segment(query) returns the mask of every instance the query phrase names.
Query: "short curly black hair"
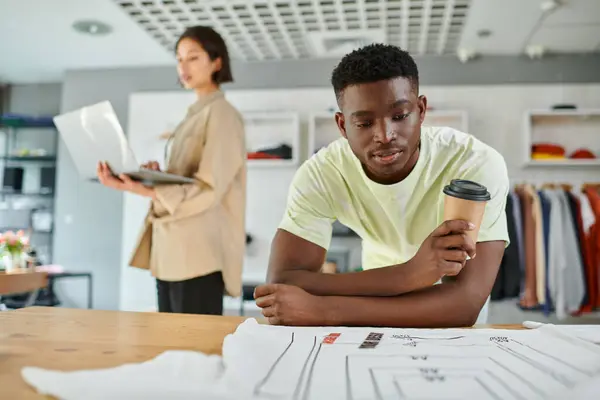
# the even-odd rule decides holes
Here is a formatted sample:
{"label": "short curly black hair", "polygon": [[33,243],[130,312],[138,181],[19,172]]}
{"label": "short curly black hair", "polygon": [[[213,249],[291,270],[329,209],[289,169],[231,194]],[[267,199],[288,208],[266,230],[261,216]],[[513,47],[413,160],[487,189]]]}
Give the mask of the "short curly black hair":
{"label": "short curly black hair", "polygon": [[331,81],[338,102],[342,93],[348,86],[359,84],[369,83],[401,77],[409,79],[418,94],[419,82],[418,69],[414,60],[409,53],[396,46],[384,44],[370,44],[346,54],[332,72]]}

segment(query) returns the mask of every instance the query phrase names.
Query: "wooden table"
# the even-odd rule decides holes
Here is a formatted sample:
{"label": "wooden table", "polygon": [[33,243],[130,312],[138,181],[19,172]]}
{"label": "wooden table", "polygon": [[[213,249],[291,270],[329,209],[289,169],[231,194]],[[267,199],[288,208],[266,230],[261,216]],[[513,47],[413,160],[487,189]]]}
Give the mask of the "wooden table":
{"label": "wooden table", "polygon": [[[209,354],[220,354],[224,337],[233,331],[246,318],[154,313],[143,313],[38,307],[0,313],[0,399],[36,399],[43,398],[25,383],[19,373],[24,366],[34,366],[51,369],[70,370],[114,367],[125,363],[146,361],[167,350],[180,349],[196,350]],[[482,326],[482,327],[520,329],[521,325]]]}
{"label": "wooden table", "polygon": [[38,272],[22,269],[24,270],[17,270],[7,274],[5,271],[0,271],[0,295],[4,295],[11,294],[29,292],[45,287],[47,284],[47,273],[43,272]]}
{"label": "wooden table", "polygon": [[33,304],[40,289],[46,287],[48,283],[47,273],[43,272],[38,272],[28,269],[22,269],[7,273],[3,271],[0,271],[0,296],[14,294],[30,292],[30,293],[23,306],[29,306]]}

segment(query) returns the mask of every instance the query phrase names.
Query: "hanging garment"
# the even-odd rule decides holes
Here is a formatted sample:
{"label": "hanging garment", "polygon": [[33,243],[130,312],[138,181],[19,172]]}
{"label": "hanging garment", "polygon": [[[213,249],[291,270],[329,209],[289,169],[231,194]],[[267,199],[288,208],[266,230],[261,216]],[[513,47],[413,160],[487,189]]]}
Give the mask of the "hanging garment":
{"label": "hanging garment", "polygon": [[516,228],[513,216],[513,209],[514,205],[510,194],[507,198],[506,207],[507,226],[510,243],[505,250],[499,269],[497,277],[491,292],[491,300],[498,300],[508,298],[518,297],[520,293],[521,272],[518,248],[516,242]]}
{"label": "hanging garment", "polygon": [[[600,291],[600,271],[599,273],[600,265],[600,195],[596,189],[591,188],[587,188],[585,192],[589,200],[589,202],[595,216],[595,223],[590,228],[590,234],[588,244],[591,255],[590,259],[592,266],[596,274],[596,286]],[[600,296],[597,296],[595,306],[600,308]]]}
{"label": "hanging garment", "polygon": [[[551,211],[553,207],[552,202],[552,194],[546,190],[544,191],[539,191],[538,195],[540,199],[540,204],[542,212],[542,217],[544,257],[545,262],[544,265],[544,273],[545,279],[543,283],[544,285],[544,294],[545,301],[541,305],[545,316],[548,316],[553,308],[549,286],[549,271],[550,257],[549,250],[550,246],[549,239],[550,241]],[[556,207],[555,203],[554,207]]]}
{"label": "hanging garment", "polygon": [[[521,277],[520,282],[520,295],[522,295],[524,288],[525,264],[524,236],[523,231],[522,211],[522,207],[520,197],[515,191],[511,191],[510,194],[512,201],[512,215],[515,225],[515,242],[510,243],[516,243],[519,256],[519,264]],[[511,217],[507,212],[507,218]]]}
{"label": "hanging garment", "polygon": [[583,312],[591,312],[595,307],[598,302],[599,291],[598,282],[598,269],[595,263],[594,242],[591,228],[596,224],[596,218],[586,193],[576,193],[576,197],[580,205],[580,215],[582,223],[582,245],[584,249],[584,262],[586,270],[588,299],[580,310]]}
{"label": "hanging garment", "polygon": [[576,232],[576,238],[578,245],[582,268],[582,274],[584,281],[584,294],[580,308],[580,312],[584,305],[590,303],[589,282],[590,277],[588,275],[587,261],[585,243],[585,236],[583,232],[583,226],[580,208],[580,200],[572,193],[566,190],[565,194],[568,202],[572,222]]}
{"label": "hanging garment", "polygon": [[524,309],[535,309],[538,304],[536,293],[536,264],[537,260],[536,241],[536,228],[533,207],[533,198],[531,195],[532,188],[528,185],[517,186],[515,191],[519,196],[522,209],[523,230],[525,263],[525,280],[524,290],[519,304]]}
{"label": "hanging garment", "polygon": [[535,251],[535,287],[537,302],[539,304],[544,304],[545,300],[545,261],[543,233],[542,211],[539,196],[538,194],[531,185],[525,185],[525,189],[531,199],[531,216],[533,217],[535,242],[534,241]]}
{"label": "hanging garment", "polygon": [[557,317],[562,320],[572,313],[578,311],[585,292],[585,288],[578,242],[575,228],[572,221],[571,214],[566,195],[563,190],[550,190],[545,192],[551,203],[550,218],[550,229],[548,281],[550,299],[554,304]]}

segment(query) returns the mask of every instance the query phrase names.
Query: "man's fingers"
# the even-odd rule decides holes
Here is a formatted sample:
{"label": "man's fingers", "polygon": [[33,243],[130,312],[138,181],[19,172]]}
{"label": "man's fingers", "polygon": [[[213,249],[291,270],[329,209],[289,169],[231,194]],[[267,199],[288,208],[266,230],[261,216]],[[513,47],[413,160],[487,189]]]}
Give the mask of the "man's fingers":
{"label": "man's fingers", "polygon": [[465,245],[467,245],[468,241],[468,236],[465,232],[460,234],[453,234],[441,237],[436,239],[435,243],[435,247],[439,249],[459,249],[463,250]]}
{"label": "man's fingers", "polygon": [[262,308],[269,307],[274,304],[275,298],[274,294],[270,294],[268,295],[256,298],[255,302],[258,307]]}
{"label": "man's fingers", "polygon": [[260,285],[255,288],[254,295],[254,299],[258,299],[258,298],[266,296],[275,292],[277,288],[277,284],[266,284],[264,285]]}
{"label": "man's fingers", "polygon": [[275,315],[275,311],[273,307],[266,307],[261,310],[263,316],[267,318],[276,316]]}
{"label": "man's fingers", "polygon": [[446,250],[442,252],[442,256],[443,260],[450,262],[457,262],[462,264],[466,261],[467,255],[466,251],[460,250]]}
{"label": "man's fingers", "polygon": [[282,321],[277,317],[275,317],[271,316],[273,317],[268,317],[267,320],[270,325],[282,325]]}
{"label": "man's fingers", "polygon": [[455,276],[459,274],[463,267],[463,264],[458,262],[452,262],[446,261],[444,262],[443,271],[443,275],[448,276]]}
{"label": "man's fingers", "polygon": [[436,240],[436,247],[443,249],[459,249],[465,251],[472,259],[475,256],[476,246],[472,239],[465,233],[459,234],[454,234],[441,237]]}
{"label": "man's fingers", "polygon": [[444,222],[433,231],[431,235],[434,236],[445,236],[451,233],[458,233],[467,231],[475,229],[474,224],[464,220],[449,220]]}

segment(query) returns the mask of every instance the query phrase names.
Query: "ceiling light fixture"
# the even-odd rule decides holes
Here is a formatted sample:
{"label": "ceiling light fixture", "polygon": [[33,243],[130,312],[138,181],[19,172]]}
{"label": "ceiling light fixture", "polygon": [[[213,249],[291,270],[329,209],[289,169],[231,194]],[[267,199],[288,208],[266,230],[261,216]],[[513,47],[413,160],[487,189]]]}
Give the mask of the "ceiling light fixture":
{"label": "ceiling light fixture", "polygon": [[457,56],[461,63],[466,63],[471,60],[475,58],[477,55],[476,51],[474,49],[464,48],[459,48],[457,51]]}
{"label": "ceiling light fixture", "polygon": [[488,29],[481,29],[477,31],[477,36],[480,38],[486,38],[491,36],[492,35],[492,31]]}
{"label": "ceiling light fixture", "polygon": [[528,45],[525,50],[525,52],[530,59],[540,59],[545,55],[546,51],[545,47],[540,45]]}
{"label": "ceiling light fixture", "polygon": [[112,27],[109,25],[100,21],[92,20],[80,20],[75,22],[72,26],[74,30],[80,33],[93,36],[101,36],[106,35],[112,32]]}

